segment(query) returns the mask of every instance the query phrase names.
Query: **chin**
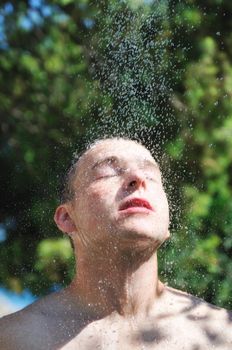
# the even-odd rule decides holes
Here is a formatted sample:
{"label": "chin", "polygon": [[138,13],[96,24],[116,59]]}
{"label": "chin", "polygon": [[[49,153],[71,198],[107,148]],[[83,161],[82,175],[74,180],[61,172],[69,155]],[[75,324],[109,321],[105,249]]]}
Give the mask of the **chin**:
{"label": "chin", "polygon": [[140,241],[142,245],[143,244],[147,241],[149,245],[150,244],[155,243],[156,246],[160,246],[167,238],[167,228],[157,227],[154,230],[154,224],[151,228],[151,225],[144,223],[139,224],[141,225],[135,225],[131,223],[128,223],[121,226],[119,230],[117,230],[117,237],[121,240],[119,241],[124,241],[129,243],[133,245],[133,242],[138,245]]}
{"label": "chin", "polygon": [[147,261],[156,254],[157,250],[162,244],[166,239],[164,234],[160,232],[154,232],[154,230],[146,230],[143,226],[143,229],[139,229],[135,227],[127,227],[123,230],[117,231],[117,244],[118,250],[122,258],[123,263],[127,263],[129,267],[134,268],[138,267],[142,263]]}

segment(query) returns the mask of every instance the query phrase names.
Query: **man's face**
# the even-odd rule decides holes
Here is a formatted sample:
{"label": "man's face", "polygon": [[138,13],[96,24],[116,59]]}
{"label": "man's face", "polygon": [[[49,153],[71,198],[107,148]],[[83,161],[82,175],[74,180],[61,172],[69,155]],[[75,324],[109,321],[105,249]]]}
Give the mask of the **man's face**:
{"label": "man's face", "polygon": [[161,243],[167,238],[169,222],[169,212],[167,199],[162,184],[160,171],[157,164],[147,149],[133,141],[121,140],[107,140],[101,141],[85,153],[79,161],[77,172],[74,182],[75,197],[73,203],[73,217],[77,230],[77,235],[80,235],[86,242],[91,243],[108,240],[114,241],[119,240],[123,241],[132,238],[148,236]]}

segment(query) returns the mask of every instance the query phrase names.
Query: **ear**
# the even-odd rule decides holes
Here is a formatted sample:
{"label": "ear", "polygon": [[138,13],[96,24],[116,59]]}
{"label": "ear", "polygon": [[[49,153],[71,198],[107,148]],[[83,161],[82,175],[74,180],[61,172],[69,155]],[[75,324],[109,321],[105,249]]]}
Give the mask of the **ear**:
{"label": "ear", "polygon": [[54,219],[59,229],[65,233],[71,233],[75,231],[76,231],[76,227],[70,215],[68,210],[67,205],[60,205],[56,210],[55,212]]}

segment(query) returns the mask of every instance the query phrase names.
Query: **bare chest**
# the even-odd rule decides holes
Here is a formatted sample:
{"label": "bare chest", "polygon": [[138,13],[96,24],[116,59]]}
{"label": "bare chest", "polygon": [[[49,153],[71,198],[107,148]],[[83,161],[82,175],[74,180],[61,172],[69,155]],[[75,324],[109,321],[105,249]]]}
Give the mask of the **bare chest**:
{"label": "bare chest", "polygon": [[67,344],[60,349],[65,350],[90,350],[94,349],[103,350],[123,350],[121,349],[134,350],[178,350],[209,350],[213,349],[220,350],[232,350],[232,342],[228,342],[226,336],[223,331],[212,326],[199,322],[181,317],[173,319],[164,318],[148,320],[147,322],[137,323],[132,320],[121,322],[113,319],[94,322],[87,327]]}

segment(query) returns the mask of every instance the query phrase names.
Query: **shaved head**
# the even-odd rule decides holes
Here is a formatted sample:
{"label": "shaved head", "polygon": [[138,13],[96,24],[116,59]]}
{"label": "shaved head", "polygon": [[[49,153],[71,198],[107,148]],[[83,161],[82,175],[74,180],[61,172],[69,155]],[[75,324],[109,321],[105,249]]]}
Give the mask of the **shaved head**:
{"label": "shaved head", "polygon": [[150,153],[150,152],[141,142],[127,138],[121,137],[113,137],[111,138],[106,138],[98,139],[93,142],[89,144],[83,149],[79,152],[74,154],[74,156],[71,162],[71,165],[66,173],[62,182],[62,185],[60,193],[60,202],[63,203],[68,202],[72,200],[74,196],[73,182],[77,175],[78,170],[80,169],[83,162],[84,162],[87,155],[91,150],[96,150],[95,152],[101,152],[101,146],[109,144],[113,142],[116,146],[121,142],[130,144],[133,143],[138,145],[145,149]]}

